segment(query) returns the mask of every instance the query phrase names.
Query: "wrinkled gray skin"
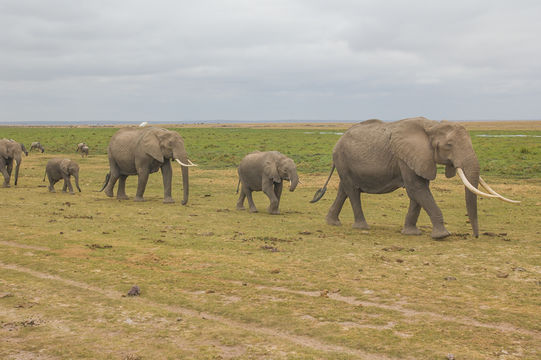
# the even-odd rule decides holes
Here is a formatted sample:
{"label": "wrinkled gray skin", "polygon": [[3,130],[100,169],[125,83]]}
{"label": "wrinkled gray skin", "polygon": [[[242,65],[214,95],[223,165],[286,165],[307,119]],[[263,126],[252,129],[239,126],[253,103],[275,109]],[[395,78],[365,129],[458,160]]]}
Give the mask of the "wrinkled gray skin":
{"label": "wrinkled gray skin", "polygon": [[279,206],[283,185],[283,180],[290,180],[290,191],[294,191],[297,185],[299,180],[294,161],[282,154],[276,151],[270,151],[266,152],[256,152],[249,154],[243,158],[238,168],[239,184],[242,184],[240,195],[237,204],[237,209],[244,210],[244,201],[247,197],[250,212],[258,212],[252,198],[252,191],[262,191],[269,197],[270,203],[267,211],[271,214],[279,214]]}
{"label": "wrinkled gray skin", "polygon": [[[55,192],[54,186],[59,180],[63,179],[64,181],[62,192],[66,192],[67,189],[69,189],[70,194],[74,194],[73,188],[70,180],[70,176],[73,176],[77,190],[81,192],[79,185],[79,166],[76,162],[69,159],[59,158],[54,158],[49,160],[46,166],[45,174],[48,178],[49,182],[49,186],[48,188],[50,192]],[[43,182],[45,179],[44,175]]]}
{"label": "wrinkled gray skin", "polygon": [[[172,177],[172,170],[171,159],[178,159],[187,165],[188,158],[182,137],[176,132],[154,127],[126,127],[118,131],[112,136],[108,148],[108,153],[110,169],[106,183],[102,189],[108,197],[112,197],[115,183],[119,180],[117,199],[129,199],[124,190],[127,176],[132,175],[138,175],[138,186],[134,201],[144,201],[143,196],[150,173],[154,173],[161,169],[164,187],[164,203],[173,203],[174,201],[171,195]],[[182,166],[183,189],[184,191],[182,203],[184,206],[188,201],[189,189],[188,168]]]}
{"label": "wrinkled gray skin", "polygon": [[34,150],[35,149],[40,150],[42,154],[44,152],[44,148],[43,147],[40,143],[41,142],[32,142],[31,144],[30,151]]}
{"label": "wrinkled gray skin", "polygon": [[[333,161],[340,178],[340,182],[337,196],[326,217],[327,223],[331,225],[340,225],[339,214],[347,197],[350,201],[355,219],[353,227],[361,229],[369,229],[362,210],[360,197],[360,193],[382,194],[391,192],[405,186],[410,202],[402,233],[409,235],[418,235],[422,233],[416,225],[421,208],[425,210],[433,224],[432,237],[438,239],[450,235],[445,227],[442,213],[432,196],[429,186],[430,181],[436,178],[436,164],[446,165],[445,175],[449,178],[455,176],[457,168],[461,168],[472,185],[477,188],[479,181],[479,164],[468,133],[464,127],[456,123],[434,121],[419,117],[388,123],[377,120],[370,120],[354,125],[338,141],[333,151]],[[474,235],[478,238],[477,196],[466,189],[465,194],[467,211]],[[318,201],[317,192],[313,202]]]}
{"label": "wrinkled gray skin", "polygon": [[3,187],[10,187],[10,180],[13,168],[13,162],[16,162],[14,182],[14,185],[17,185],[18,180],[19,170],[22,160],[22,154],[29,155],[24,146],[24,145],[13,140],[9,139],[0,139],[0,171],[4,177]]}

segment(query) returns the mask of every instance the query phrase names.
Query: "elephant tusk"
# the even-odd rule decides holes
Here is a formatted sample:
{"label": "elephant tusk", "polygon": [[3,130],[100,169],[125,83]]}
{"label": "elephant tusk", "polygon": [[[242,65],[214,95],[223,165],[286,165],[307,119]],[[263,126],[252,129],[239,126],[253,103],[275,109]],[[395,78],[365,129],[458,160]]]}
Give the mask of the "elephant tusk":
{"label": "elephant tusk", "polygon": [[192,163],[190,159],[188,159],[189,164],[192,166],[199,166],[196,164]]}
{"label": "elephant tusk", "polygon": [[474,187],[467,179],[462,169],[461,168],[457,168],[457,172],[464,185],[473,193],[479,196],[493,198],[499,197],[496,195],[488,194],[481,191]]}
{"label": "elephant tusk", "polygon": [[[185,164],[178,159],[175,159],[175,161],[176,161],[182,166],[187,167],[198,166],[194,164],[193,163],[191,164]],[[190,162],[189,159],[188,161]]]}
{"label": "elephant tusk", "polygon": [[299,178],[298,181],[299,184],[303,184],[303,183]]}
{"label": "elephant tusk", "polygon": [[504,197],[491,188],[481,177],[479,177],[479,181],[482,186],[490,193],[497,196],[500,200],[511,203],[520,203],[521,201],[512,200]]}

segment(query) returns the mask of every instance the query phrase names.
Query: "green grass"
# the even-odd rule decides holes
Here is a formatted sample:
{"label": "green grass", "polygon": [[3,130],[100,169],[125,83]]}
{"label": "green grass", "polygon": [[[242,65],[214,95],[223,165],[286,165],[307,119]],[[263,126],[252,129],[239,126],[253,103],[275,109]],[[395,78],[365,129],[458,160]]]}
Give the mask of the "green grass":
{"label": "green grass", "polygon": [[[430,239],[430,223],[424,211],[419,220],[423,236],[405,237],[399,233],[409,203],[403,189],[387,195],[363,195],[364,212],[372,229],[363,232],[351,228],[352,214],[348,203],[343,207],[341,228],[325,225],[324,217],[335,196],[338,179],[335,175],[324,198],[315,204],[307,203],[324,181],[330,165],[330,152],[339,135],[319,134],[319,130],[181,128],[191,159],[201,165],[190,170],[190,199],[187,206],[181,206],[180,170],[175,166],[173,195],[177,204],[164,205],[160,175],[151,175],[145,195],[147,202],[117,201],[97,192],[108,169],[105,151],[109,136],[116,130],[108,128],[0,128],[0,135],[28,143],[39,139],[46,148],[46,154],[33,153],[23,160],[19,186],[0,190],[0,358],[173,359],[179,358],[302,359],[366,359],[387,358],[444,359],[450,352],[458,359],[538,359],[541,355],[539,229],[541,183],[536,174],[526,181],[524,173],[514,173],[513,165],[522,166],[515,156],[524,156],[531,164],[539,163],[539,138],[472,138],[483,168],[490,158],[500,165],[482,170],[498,193],[524,201],[517,207],[491,199],[479,201],[480,238],[472,238],[464,207],[463,189],[458,180],[438,176],[431,186],[452,236],[441,242]],[[294,193],[284,191],[280,216],[264,213],[269,201],[259,192],[253,197],[260,211],[256,214],[235,210],[236,164],[246,152],[279,148],[298,162],[302,183]],[[45,162],[52,156],[69,156],[81,165],[81,194],[49,194],[42,179]],[[91,155],[84,159],[74,154],[75,144],[83,139],[91,145]],[[140,298],[123,297],[135,283],[143,290]],[[127,194],[133,197],[137,183],[134,176],[127,181]]]}
{"label": "green grass", "polygon": [[[296,163],[299,171],[307,173],[328,172],[332,163],[332,150],[341,133],[347,129],[280,129],[228,128],[217,128],[175,128],[185,139],[186,146],[190,156],[194,161],[208,169],[231,169],[236,167],[240,161],[248,152],[256,151],[278,150],[291,157]],[[541,178],[541,131],[471,131],[472,141],[480,162],[483,174],[490,176],[500,176],[517,179]],[[14,138],[28,146],[32,141],[40,141],[48,153],[74,153],[77,143],[84,141],[89,144],[91,153],[95,155],[106,155],[109,138],[117,129],[108,127],[85,128],[7,127],[0,127],[0,138]],[[481,135],[528,135],[525,137],[485,137]]]}

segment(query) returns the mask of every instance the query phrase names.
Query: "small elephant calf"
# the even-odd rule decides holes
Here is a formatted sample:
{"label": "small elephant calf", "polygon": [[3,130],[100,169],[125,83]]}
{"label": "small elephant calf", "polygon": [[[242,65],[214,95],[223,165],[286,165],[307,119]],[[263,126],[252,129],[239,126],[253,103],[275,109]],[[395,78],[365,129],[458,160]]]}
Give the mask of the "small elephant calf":
{"label": "small elephant calf", "polygon": [[260,152],[256,151],[245,156],[242,160],[238,168],[239,182],[236,190],[238,194],[239,186],[242,182],[241,192],[237,204],[237,209],[244,210],[244,201],[247,196],[250,212],[258,212],[252,198],[252,191],[262,191],[269,197],[270,203],[268,210],[269,214],[279,214],[279,204],[283,186],[282,180],[290,180],[290,191],[294,191],[299,181],[294,161],[277,151]]}
{"label": "small elephant calf", "polygon": [[73,176],[75,180],[75,184],[79,192],[81,192],[79,185],[79,166],[76,162],[69,159],[55,158],[48,161],[45,172],[44,176],[43,181],[45,181],[45,174],[48,178],[50,183],[48,188],[50,192],[55,192],[54,186],[60,179],[64,179],[64,183],[62,191],[65,192],[69,188],[70,194],[74,194],[73,188],[70,181],[70,176]]}

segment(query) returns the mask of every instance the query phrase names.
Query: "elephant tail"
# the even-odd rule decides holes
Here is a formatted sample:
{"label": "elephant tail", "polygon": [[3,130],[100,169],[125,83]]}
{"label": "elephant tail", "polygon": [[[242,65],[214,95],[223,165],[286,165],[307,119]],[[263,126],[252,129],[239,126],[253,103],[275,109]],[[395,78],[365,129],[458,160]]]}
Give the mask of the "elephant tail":
{"label": "elephant tail", "polygon": [[105,181],[102,187],[99,191],[100,192],[104,190],[108,183],[111,175],[110,171],[106,176]]}
{"label": "elephant tail", "polygon": [[330,180],[335,169],[335,165],[333,163],[333,166],[329,175],[323,187],[316,191],[313,198],[310,202],[310,203],[314,203],[321,199],[325,193],[327,188],[327,185]]}
{"label": "elephant tail", "polygon": [[236,192],[238,195],[239,191],[240,183],[241,181],[239,176],[239,180],[237,186]]}
{"label": "elephant tail", "polygon": [[44,175],[42,182],[43,181],[45,181],[46,176],[47,172],[46,169]]}

